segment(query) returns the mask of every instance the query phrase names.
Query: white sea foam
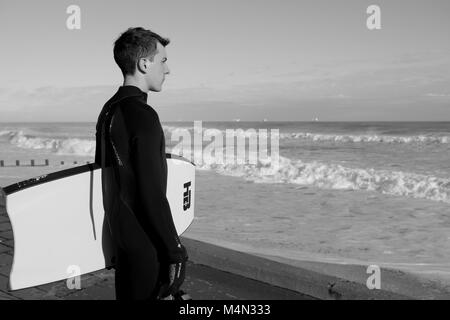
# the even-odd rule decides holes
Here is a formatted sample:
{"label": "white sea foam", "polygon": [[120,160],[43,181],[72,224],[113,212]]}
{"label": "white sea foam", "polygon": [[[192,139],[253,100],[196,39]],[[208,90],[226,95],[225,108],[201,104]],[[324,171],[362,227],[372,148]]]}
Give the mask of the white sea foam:
{"label": "white sea foam", "polygon": [[3,134],[4,135],[9,135],[9,139],[12,144],[20,148],[35,149],[35,150],[40,149],[48,150],[56,154],[61,155],[88,156],[94,156],[95,152],[95,141],[87,139],[67,138],[60,139],[56,138],[40,137],[31,136],[26,134],[22,131],[10,131]]}
{"label": "white sea foam", "polygon": [[450,179],[442,178],[426,175],[407,172],[343,167],[337,164],[328,164],[317,161],[307,162],[300,160],[293,160],[280,156],[278,167],[272,167],[270,158],[259,160],[257,165],[247,165],[227,164],[223,165],[213,164],[204,164],[199,166],[199,170],[213,170],[221,174],[240,177],[259,183],[288,183],[313,186],[323,189],[350,190],[361,190],[374,191],[384,194],[425,199],[450,203]]}
{"label": "white sea foam", "polygon": [[15,132],[16,131],[7,130],[4,130],[0,131],[0,137],[7,136],[12,136]]}
{"label": "white sea foam", "polygon": [[[442,135],[415,135],[405,136],[395,135],[373,134],[329,134],[305,132],[294,132],[290,133],[280,133],[280,139],[294,139],[309,140],[319,142],[331,142],[354,143],[378,143],[401,144],[408,144],[412,143],[421,144],[428,144],[432,143],[437,144],[446,144],[450,143],[450,136]],[[258,129],[252,130],[234,128],[236,136],[248,138],[258,133]],[[181,130],[188,130],[192,131],[192,127],[182,127],[163,126],[169,136]],[[220,132],[225,137],[225,130],[222,130],[214,128],[202,128],[202,133],[208,132],[212,134]],[[266,131],[270,132],[270,128]]]}
{"label": "white sea foam", "polygon": [[450,136],[422,135],[403,136],[387,135],[366,134],[356,135],[325,134],[304,132],[298,132],[296,133],[286,133],[280,134],[280,139],[305,139],[315,141],[349,142],[352,143],[393,143],[391,144],[400,143],[404,144],[411,143],[422,143],[426,144],[431,143],[439,143],[443,144],[450,143]]}
{"label": "white sea foam", "polygon": [[[280,156],[278,168],[272,167],[270,157],[259,159],[256,165],[222,164],[215,164],[211,161],[197,166],[198,170],[214,170],[220,174],[241,177],[259,183],[288,183],[314,186],[325,189],[356,190],[365,190],[379,192],[385,194],[427,199],[450,203],[450,179],[436,177],[428,175],[400,171],[378,170],[367,168],[351,168],[342,166],[338,164],[326,163],[318,161],[305,162],[297,159],[291,159]],[[64,139],[30,136],[21,131],[11,131],[5,130],[0,132],[0,136],[7,137],[11,143],[21,148],[36,149],[45,149],[60,155],[88,156],[92,157],[95,153],[95,140],[70,138]],[[226,158],[225,149],[223,153]],[[184,156],[191,158],[188,154]]]}

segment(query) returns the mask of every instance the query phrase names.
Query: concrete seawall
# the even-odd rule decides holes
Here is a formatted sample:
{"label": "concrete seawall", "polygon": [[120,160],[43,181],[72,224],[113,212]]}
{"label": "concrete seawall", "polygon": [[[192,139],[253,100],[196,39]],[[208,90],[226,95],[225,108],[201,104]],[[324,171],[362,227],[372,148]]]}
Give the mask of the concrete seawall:
{"label": "concrete seawall", "polygon": [[270,256],[265,256],[242,252],[186,237],[182,237],[182,242],[187,247],[190,260],[198,264],[202,264],[210,267],[287,289],[299,292],[318,299],[450,299],[450,290],[446,283],[428,279],[399,270],[381,269],[381,289],[368,289],[366,282],[370,274],[366,274],[367,266],[355,265],[347,265],[305,261],[299,261]]}

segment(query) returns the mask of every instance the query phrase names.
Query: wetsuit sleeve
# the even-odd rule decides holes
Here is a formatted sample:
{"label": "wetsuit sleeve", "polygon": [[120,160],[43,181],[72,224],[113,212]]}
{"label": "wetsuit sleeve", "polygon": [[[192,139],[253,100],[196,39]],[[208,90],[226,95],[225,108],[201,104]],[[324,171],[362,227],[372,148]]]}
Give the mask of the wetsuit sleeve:
{"label": "wetsuit sleeve", "polygon": [[103,164],[101,163],[102,157],[102,129],[105,119],[105,114],[106,110],[109,110],[105,107],[108,105],[105,105],[102,110],[98,118],[96,126],[96,135],[95,133],[96,141],[95,158],[94,162],[100,166]]}
{"label": "wetsuit sleeve", "polygon": [[101,166],[101,149],[101,133],[97,126],[96,137],[96,141],[95,158],[94,162],[100,166]]}
{"label": "wetsuit sleeve", "polygon": [[131,162],[135,173],[137,192],[142,208],[143,219],[147,222],[151,229],[151,233],[156,236],[158,242],[163,252],[159,252],[163,259],[170,263],[176,263],[184,261],[185,255],[175,228],[169,204],[166,195],[165,187],[167,182],[162,161],[166,161],[161,155],[161,143],[163,136],[160,123],[157,114],[149,111],[145,113],[145,117],[139,117],[135,122],[136,126],[135,128],[136,132],[131,139],[130,148]]}

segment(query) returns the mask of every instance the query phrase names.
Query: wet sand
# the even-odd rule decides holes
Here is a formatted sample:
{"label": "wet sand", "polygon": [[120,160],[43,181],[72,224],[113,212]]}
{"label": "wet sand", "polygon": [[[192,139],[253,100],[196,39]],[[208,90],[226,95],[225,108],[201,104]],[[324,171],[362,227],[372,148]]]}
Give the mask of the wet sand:
{"label": "wet sand", "polygon": [[193,238],[257,253],[283,257],[291,259],[368,265],[372,264],[424,273],[450,274],[450,255],[448,248],[450,241],[450,208],[448,204],[427,200],[384,195],[374,192],[354,191],[321,190],[316,188],[278,184],[257,184],[250,182],[243,182],[240,178],[219,176],[208,172],[197,171],[196,217],[186,235]]}

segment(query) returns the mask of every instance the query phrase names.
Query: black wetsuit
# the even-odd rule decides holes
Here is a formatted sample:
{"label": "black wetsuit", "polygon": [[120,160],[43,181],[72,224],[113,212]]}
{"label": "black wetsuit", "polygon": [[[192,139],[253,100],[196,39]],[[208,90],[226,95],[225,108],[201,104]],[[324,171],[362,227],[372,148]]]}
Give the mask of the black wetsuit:
{"label": "black wetsuit", "polygon": [[95,162],[102,167],[103,203],[113,242],[116,259],[115,264],[116,299],[154,299],[158,295],[160,271],[168,264],[182,262],[185,257],[172,217],[169,204],[166,197],[167,171],[164,134],[156,111],[147,104],[147,94],[134,86],[121,86],[118,91],[105,105],[99,116],[97,124]]}

